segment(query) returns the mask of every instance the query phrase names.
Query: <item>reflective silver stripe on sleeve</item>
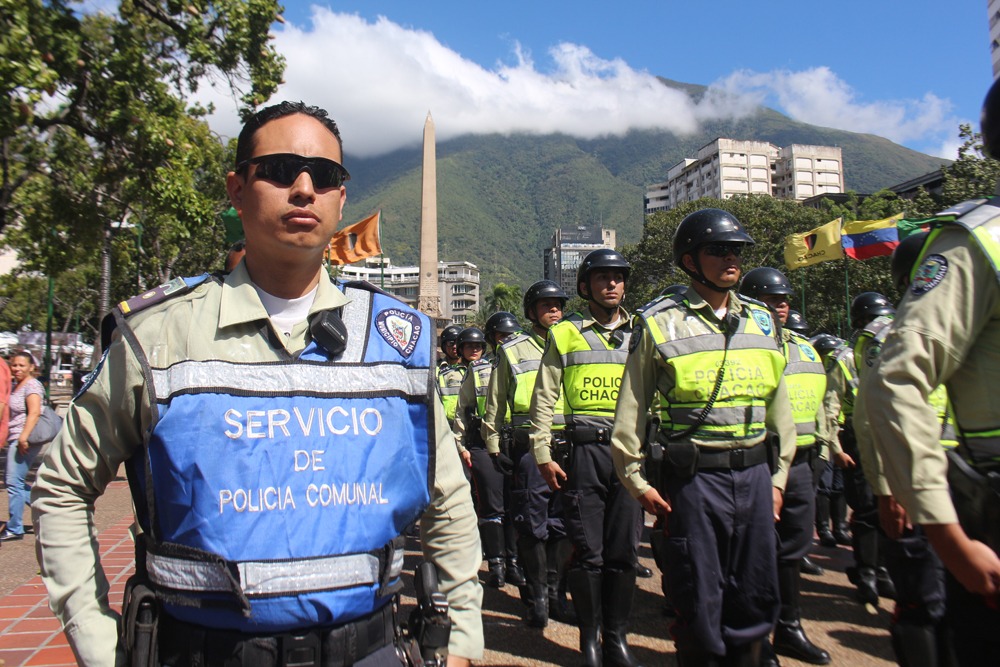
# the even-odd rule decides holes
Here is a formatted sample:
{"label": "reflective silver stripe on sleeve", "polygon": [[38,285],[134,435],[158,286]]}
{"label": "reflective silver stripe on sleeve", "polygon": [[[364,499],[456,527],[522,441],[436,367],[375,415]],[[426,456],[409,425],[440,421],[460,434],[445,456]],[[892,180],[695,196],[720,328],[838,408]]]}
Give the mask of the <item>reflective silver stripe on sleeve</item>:
{"label": "reflective silver stripe on sleeve", "polygon": [[[282,595],[374,584],[378,582],[379,563],[377,558],[370,554],[349,555],[296,561],[263,562],[249,561],[237,564],[243,591],[248,597],[268,595]],[[195,561],[159,555],[147,554],[147,569],[153,584],[177,590],[208,592],[232,592],[231,581],[222,565],[204,561]],[[392,573],[401,571],[403,550],[393,553]]]}
{"label": "reflective silver stripe on sleeve", "polygon": [[427,368],[406,368],[397,364],[375,364],[362,366],[305,364],[239,364],[214,360],[210,361],[185,361],[164,369],[152,370],[158,400],[165,400],[178,393],[217,388],[255,393],[271,392],[283,396],[301,393],[308,395],[346,395],[384,391],[414,397],[425,397],[427,393]]}

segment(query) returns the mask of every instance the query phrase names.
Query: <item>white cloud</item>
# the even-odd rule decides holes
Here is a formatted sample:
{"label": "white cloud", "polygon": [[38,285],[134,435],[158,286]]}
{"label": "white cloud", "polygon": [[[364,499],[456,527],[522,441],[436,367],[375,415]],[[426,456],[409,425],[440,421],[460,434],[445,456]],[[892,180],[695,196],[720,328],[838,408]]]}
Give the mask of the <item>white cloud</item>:
{"label": "white cloud", "polygon": [[[433,113],[439,141],[470,133],[559,132],[585,138],[622,134],[631,129],[659,129],[679,134],[694,133],[702,120],[745,116],[762,103],[778,109],[795,119],[812,124],[880,135],[900,143],[921,144],[935,151],[957,127],[950,102],[927,92],[923,99],[867,102],[828,68],[762,73],[741,70],[713,84],[697,104],[685,92],[665,87],[650,73],[634,69],[620,59],[604,60],[584,46],[563,42],[549,49],[544,69],[540,67],[515,43],[511,63],[497,63],[493,69],[485,68],[440,43],[432,33],[401,26],[383,17],[372,21],[314,6],[310,27],[287,24],[276,35],[275,46],[286,58],[285,82],[272,100],[300,100],[326,108],[342,128],[347,151],[360,156],[372,156],[419,143],[426,112]],[[223,135],[234,136],[239,129],[233,99],[218,92],[203,94],[203,101],[214,101],[219,109],[211,123]]]}
{"label": "white cloud", "polygon": [[816,125],[882,136],[900,144],[917,142],[932,143],[955,131],[959,121],[953,115],[953,103],[928,92],[922,99],[863,101],[855,90],[827,67],[817,67],[797,72],[784,70],[762,73],[745,70],[735,72],[713,85],[738,95],[748,95],[759,103],[779,109],[794,119]]}

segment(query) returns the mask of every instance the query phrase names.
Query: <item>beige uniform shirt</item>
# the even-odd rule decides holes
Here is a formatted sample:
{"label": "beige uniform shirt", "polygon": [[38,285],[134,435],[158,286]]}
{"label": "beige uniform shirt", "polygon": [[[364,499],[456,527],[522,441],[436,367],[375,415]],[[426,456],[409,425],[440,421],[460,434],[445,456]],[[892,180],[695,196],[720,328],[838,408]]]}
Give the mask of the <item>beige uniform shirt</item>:
{"label": "beige uniform shirt", "polygon": [[[97,557],[98,546],[93,526],[94,503],[117,474],[121,465],[141,447],[141,434],[151,422],[148,389],[131,348],[116,335],[91,385],[71,402],[62,433],[53,442],[41,466],[31,495],[43,578],[49,592],[51,608],[60,621],[81,665],[114,665],[117,641],[116,614],[108,606],[108,583]],[[133,315],[129,322],[143,339],[160,341],[147,345],[151,362],[159,367],[186,358],[199,360],[268,361],[280,358],[260,329],[267,316],[242,263],[220,285],[208,280],[190,293]],[[440,400],[434,400],[437,449],[434,485],[429,506],[420,522],[424,555],[436,563],[442,589],[449,599],[453,623],[449,651],[472,659],[481,656],[484,644],[481,615],[482,590],[478,580],[481,549],[471,497]],[[323,272],[311,312],[343,306],[348,301]],[[307,322],[297,325],[288,338],[275,334],[290,353],[303,349],[308,341]]]}
{"label": "beige uniform shirt", "polygon": [[[859,385],[854,407],[853,422],[858,450],[861,459],[860,464],[866,480],[876,496],[892,496],[889,485],[884,473],[881,457],[875,447],[864,397],[865,391],[872,391],[867,385],[874,374],[867,362],[863,361],[859,366],[856,362]],[[871,352],[869,351],[872,345],[880,345],[874,338],[869,337],[860,355],[863,360],[867,360]]]}
{"label": "beige uniform shirt", "polygon": [[[623,483],[632,495],[637,498],[643,495],[651,488],[643,473],[642,466],[644,455],[642,450],[649,416],[648,410],[657,391],[666,397],[674,387],[674,381],[671,372],[656,349],[651,335],[644,331],[637,345],[628,356],[616,408],[615,426],[612,437],[612,455],[616,470]],[[773,485],[783,491],[796,448],[796,431],[784,377],[782,377],[767,406],[766,423],[769,430],[779,434],[781,446],[778,470],[772,477]],[[655,315],[662,331],[676,333],[674,340],[681,338],[691,325],[687,321],[687,308],[680,307],[665,310]],[[686,295],[692,308],[707,309],[706,317],[719,321],[710,306],[692,289]],[[741,448],[759,444],[765,436],[744,440],[734,439],[726,442],[726,448]],[[699,438],[696,431],[689,440],[700,447],[720,447],[719,441]],[[729,305],[730,311],[742,311],[742,302],[731,291]]]}
{"label": "beige uniform shirt", "polygon": [[949,524],[958,522],[947,485],[947,461],[940,443],[940,427],[935,408],[928,403],[928,396],[940,383],[945,383],[960,428],[971,431],[994,429],[1000,421],[1000,395],[996,379],[1000,378],[1000,289],[993,269],[979,246],[965,230],[956,227],[943,230],[925,250],[924,258],[934,254],[944,257],[948,265],[939,284],[918,295],[912,285],[900,305],[893,329],[885,342],[866,387],[864,400],[876,447],[882,457],[885,475],[892,491],[916,524]]}

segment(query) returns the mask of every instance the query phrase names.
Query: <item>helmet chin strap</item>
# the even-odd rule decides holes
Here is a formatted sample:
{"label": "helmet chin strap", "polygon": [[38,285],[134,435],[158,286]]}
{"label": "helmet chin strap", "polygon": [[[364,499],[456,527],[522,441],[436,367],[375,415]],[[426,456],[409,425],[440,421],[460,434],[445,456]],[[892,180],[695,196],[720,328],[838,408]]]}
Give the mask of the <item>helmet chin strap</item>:
{"label": "helmet chin strap", "polygon": [[691,256],[696,269],[697,273],[692,272],[682,263],[681,267],[692,279],[714,291],[721,293],[728,293],[731,289],[720,286],[713,283],[706,278],[702,272],[700,263],[696,254],[692,254]]}

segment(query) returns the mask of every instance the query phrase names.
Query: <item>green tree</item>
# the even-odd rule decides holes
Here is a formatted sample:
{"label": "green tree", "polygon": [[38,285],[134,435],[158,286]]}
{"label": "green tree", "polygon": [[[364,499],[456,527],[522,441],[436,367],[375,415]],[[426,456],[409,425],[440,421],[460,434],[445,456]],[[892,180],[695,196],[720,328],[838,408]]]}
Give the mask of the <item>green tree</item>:
{"label": "green tree", "polygon": [[[217,215],[223,208],[226,149],[202,120],[208,110],[187,101],[205,79],[225,80],[241,102],[244,117],[269,98],[279,84],[284,62],[270,45],[268,31],[282,10],[275,0],[123,0],[117,14],[76,14],[64,0],[0,0],[0,61],[0,149],[0,229],[7,244],[17,249],[26,269],[53,275],[84,263],[99,266],[99,309],[148,285],[163,282],[179,272],[197,273],[214,267],[222,256],[223,227]],[[112,259],[118,269],[113,284],[109,270]]]}

